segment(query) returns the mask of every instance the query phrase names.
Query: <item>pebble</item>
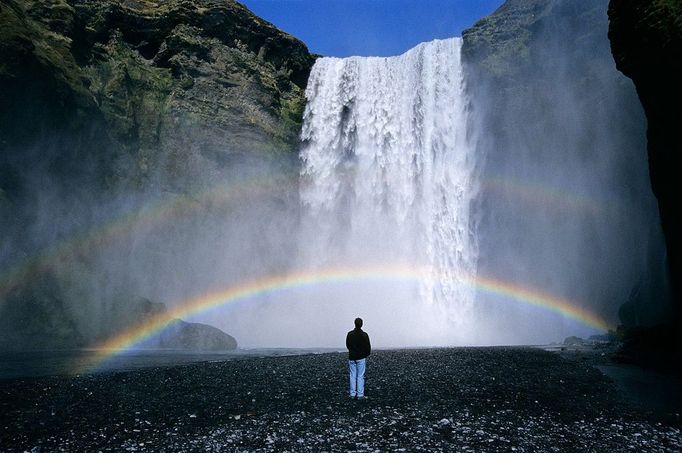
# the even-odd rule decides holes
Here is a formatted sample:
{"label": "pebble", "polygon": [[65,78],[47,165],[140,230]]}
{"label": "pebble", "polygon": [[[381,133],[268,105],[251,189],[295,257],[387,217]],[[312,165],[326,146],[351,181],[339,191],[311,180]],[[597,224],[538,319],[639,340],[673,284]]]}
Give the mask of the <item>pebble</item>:
{"label": "pebble", "polygon": [[[554,353],[528,348],[456,348],[377,351],[368,359],[366,380],[367,402],[347,399],[346,354],[326,354],[224,361],[89,375],[0,381],[3,409],[0,413],[2,431],[2,450],[139,451],[439,451],[626,451],[682,451],[679,418],[639,412],[620,399],[613,383],[588,364],[563,360]],[[125,429],[134,425],[145,429]]]}

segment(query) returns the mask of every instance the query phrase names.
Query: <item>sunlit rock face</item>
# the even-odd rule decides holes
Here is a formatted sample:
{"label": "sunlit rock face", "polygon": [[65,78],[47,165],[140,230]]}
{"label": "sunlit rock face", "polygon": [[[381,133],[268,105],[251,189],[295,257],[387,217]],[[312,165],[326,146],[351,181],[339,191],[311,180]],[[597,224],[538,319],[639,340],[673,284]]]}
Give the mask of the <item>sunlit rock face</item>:
{"label": "sunlit rock face", "polygon": [[633,80],[648,120],[647,136],[648,158],[652,187],[657,199],[667,248],[667,256],[677,303],[677,319],[682,318],[682,252],[680,244],[681,223],[679,174],[681,170],[679,155],[682,141],[679,128],[679,111],[682,101],[682,9],[678,2],[644,0],[634,1],[622,1],[612,0],[609,5],[609,38],[617,68]]}
{"label": "sunlit rock face", "polygon": [[[272,245],[265,227],[244,226],[277,212],[297,210],[297,190],[291,180],[298,172],[297,152],[306,81],[314,60],[303,43],[257,17],[235,1],[33,1],[11,0],[0,3],[0,238],[0,316],[16,321],[3,331],[3,337],[21,336],[23,344],[37,346],[83,346],[143,318],[124,314],[136,312],[136,301],[145,298],[169,305],[232,278],[228,268],[236,262],[252,262],[253,248]],[[267,208],[252,211],[253,196],[270,177],[288,178],[274,195],[259,198]],[[286,236],[295,214],[271,227]],[[268,264],[252,263],[267,271],[283,264],[273,258]],[[276,256],[286,256],[284,239],[273,246],[283,250]]]}
{"label": "sunlit rock face", "polygon": [[[463,61],[472,103],[472,114],[480,125],[479,148],[485,157],[481,180],[482,214],[479,242],[480,273],[491,274],[558,295],[600,314],[614,327],[622,321],[618,317],[619,306],[629,303],[628,322],[649,326],[667,317],[671,309],[665,265],[665,250],[656,207],[649,180],[646,152],[645,119],[632,83],[617,71],[609,48],[607,1],[511,0],[463,33]],[[529,312],[527,319],[517,318],[514,327],[532,331],[543,325]],[[561,322],[548,320],[543,324],[551,331],[571,334]],[[508,308],[500,307],[500,318],[509,319]]]}
{"label": "sunlit rock face", "polygon": [[[304,100],[303,91],[313,59],[304,44],[251,14],[247,9],[234,1],[160,1],[82,1],[32,2],[15,0],[3,3],[0,54],[4,63],[0,71],[1,96],[0,126],[3,176],[24,172],[20,157],[28,153],[16,147],[48,142],[59,150],[33,157],[72,177],[68,172],[85,172],[83,161],[91,161],[108,185],[116,181],[136,185],[159,184],[179,191],[197,183],[199,173],[203,184],[207,181],[206,169],[218,174],[235,154],[286,153],[296,149]],[[10,185],[4,177],[2,189],[11,196],[22,189],[22,180]],[[53,143],[56,136],[64,143]]]}

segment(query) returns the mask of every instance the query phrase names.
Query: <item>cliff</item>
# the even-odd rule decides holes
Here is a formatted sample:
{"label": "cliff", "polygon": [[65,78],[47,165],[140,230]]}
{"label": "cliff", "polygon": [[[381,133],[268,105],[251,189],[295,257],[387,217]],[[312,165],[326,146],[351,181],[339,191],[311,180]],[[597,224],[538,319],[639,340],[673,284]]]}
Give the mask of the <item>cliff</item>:
{"label": "cliff", "polygon": [[665,251],[654,197],[651,191],[646,160],[645,119],[632,83],[616,70],[609,46],[607,0],[509,0],[492,14],[463,32],[463,55],[471,100],[471,112],[483,126],[475,138],[486,155],[482,170],[482,216],[480,226],[480,273],[504,278],[563,297],[598,314],[614,326],[619,323],[619,307],[628,302],[628,322],[652,326],[669,315],[668,285],[664,262]]}
{"label": "cliff", "polygon": [[609,38],[614,59],[619,70],[633,80],[647,119],[647,150],[652,189],[656,197],[665,239],[667,260],[675,303],[675,311],[656,327],[626,326],[622,331],[626,341],[619,357],[623,360],[682,373],[682,244],[680,238],[680,218],[682,214],[679,201],[680,185],[678,176],[682,169],[678,155],[682,147],[679,129],[679,110],[682,100],[682,3],[674,0],[638,0],[632,1],[610,0],[608,13],[610,19]]}
{"label": "cliff", "polygon": [[[296,169],[299,134],[305,100],[304,90],[314,59],[302,42],[255,16],[241,4],[231,0],[102,0],[0,0],[0,274],[0,322],[3,328],[2,343],[14,347],[74,347],[92,344],[143,319],[146,297],[160,302],[199,293],[214,285],[226,285],[227,272],[216,264],[228,254],[217,243],[257,244],[265,248],[268,240],[259,228],[248,225],[250,237],[246,240],[231,222],[271,223],[266,206],[281,210],[286,203],[297,205],[289,188],[282,188],[260,204],[259,212],[248,211],[251,202],[246,191],[230,205],[224,196],[228,189],[258,178],[263,180],[283,178]],[[179,322],[162,337],[163,347],[235,347],[208,327]],[[243,256],[231,251],[229,260],[245,262],[255,254],[246,249]],[[285,229],[281,221],[272,228]]]}
{"label": "cliff", "polygon": [[682,242],[680,237],[682,212],[679,201],[680,187],[679,175],[682,170],[679,155],[682,145],[679,128],[679,111],[682,101],[682,3],[674,0],[642,0],[630,1],[612,0],[609,5],[609,37],[614,58],[618,69],[633,80],[647,119],[647,146],[651,184],[657,200],[667,248],[667,258],[676,299],[678,321],[682,316]]}
{"label": "cliff", "polygon": [[65,177],[83,173],[83,160],[89,161],[98,171],[99,182],[109,186],[120,183],[141,187],[152,183],[187,191],[197,173],[219,172],[233,154],[288,153],[295,151],[304,103],[303,90],[314,59],[301,42],[259,19],[238,3],[230,0],[116,1],[95,2],[74,0],[44,1],[7,0],[0,3],[0,16],[3,26],[0,32],[0,132],[2,189],[9,198],[20,190],[25,160],[15,154],[26,154],[25,147],[59,137],[55,152],[43,157]]}

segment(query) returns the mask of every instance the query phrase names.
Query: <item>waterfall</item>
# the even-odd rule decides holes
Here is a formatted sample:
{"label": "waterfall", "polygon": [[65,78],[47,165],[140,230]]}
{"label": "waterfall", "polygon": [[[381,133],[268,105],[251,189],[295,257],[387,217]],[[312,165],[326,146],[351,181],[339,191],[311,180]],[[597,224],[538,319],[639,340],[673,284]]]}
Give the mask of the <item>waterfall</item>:
{"label": "waterfall", "polygon": [[[432,313],[430,320],[461,327],[470,322],[475,292],[470,283],[476,272],[477,240],[474,233],[471,207],[476,191],[476,156],[467,134],[467,104],[460,57],[461,38],[454,38],[421,44],[400,56],[387,58],[373,57],[319,58],[313,67],[306,92],[307,102],[301,136],[303,144],[300,196],[303,208],[300,266],[319,268],[339,266],[358,268],[387,265],[418,269],[421,278],[409,297],[412,310]],[[383,310],[402,310],[382,298]],[[431,337],[430,341],[452,343],[452,339]],[[459,329],[442,329],[451,332]]]}

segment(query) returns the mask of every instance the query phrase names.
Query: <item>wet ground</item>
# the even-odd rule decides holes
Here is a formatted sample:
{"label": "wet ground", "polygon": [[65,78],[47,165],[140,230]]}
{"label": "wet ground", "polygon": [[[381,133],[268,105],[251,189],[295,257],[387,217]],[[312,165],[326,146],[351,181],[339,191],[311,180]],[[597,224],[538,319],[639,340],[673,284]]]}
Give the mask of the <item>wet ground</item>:
{"label": "wet ground", "polygon": [[682,375],[679,371],[666,373],[657,369],[645,368],[629,363],[624,363],[618,359],[621,345],[619,342],[601,343],[597,342],[568,346],[563,345],[546,347],[542,348],[557,353],[567,360],[590,365],[603,373],[615,384],[619,398],[628,406],[659,420],[668,420],[674,423],[679,421],[682,416]]}
{"label": "wet ground", "polygon": [[72,374],[87,372],[128,371],[147,368],[170,366],[200,362],[225,361],[237,359],[267,357],[314,354],[326,352],[338,352],[340,349],[324,348],[259,348],[257,349],[239,349],[228,351],[208,352],[166,349],[133,349],[111,354],[103,360],[99,350],[93,349],[54,350],[19,352],[0,352],[0,379],[36,377]]}
{"label": "wet ground", "polygon": [[346,355],[337,353],[282,357],[246,358],[87,375],[0,380],[0,451],[39,450],[222,451],[284,450],[295,451],[421,451],[682,451],[680,415],[669,411],[653,411],[631,404],[618,385],[585,360],[533,348],[455,348],[376,351],[368,361],[366,401],[351,401],[346,395]]}

